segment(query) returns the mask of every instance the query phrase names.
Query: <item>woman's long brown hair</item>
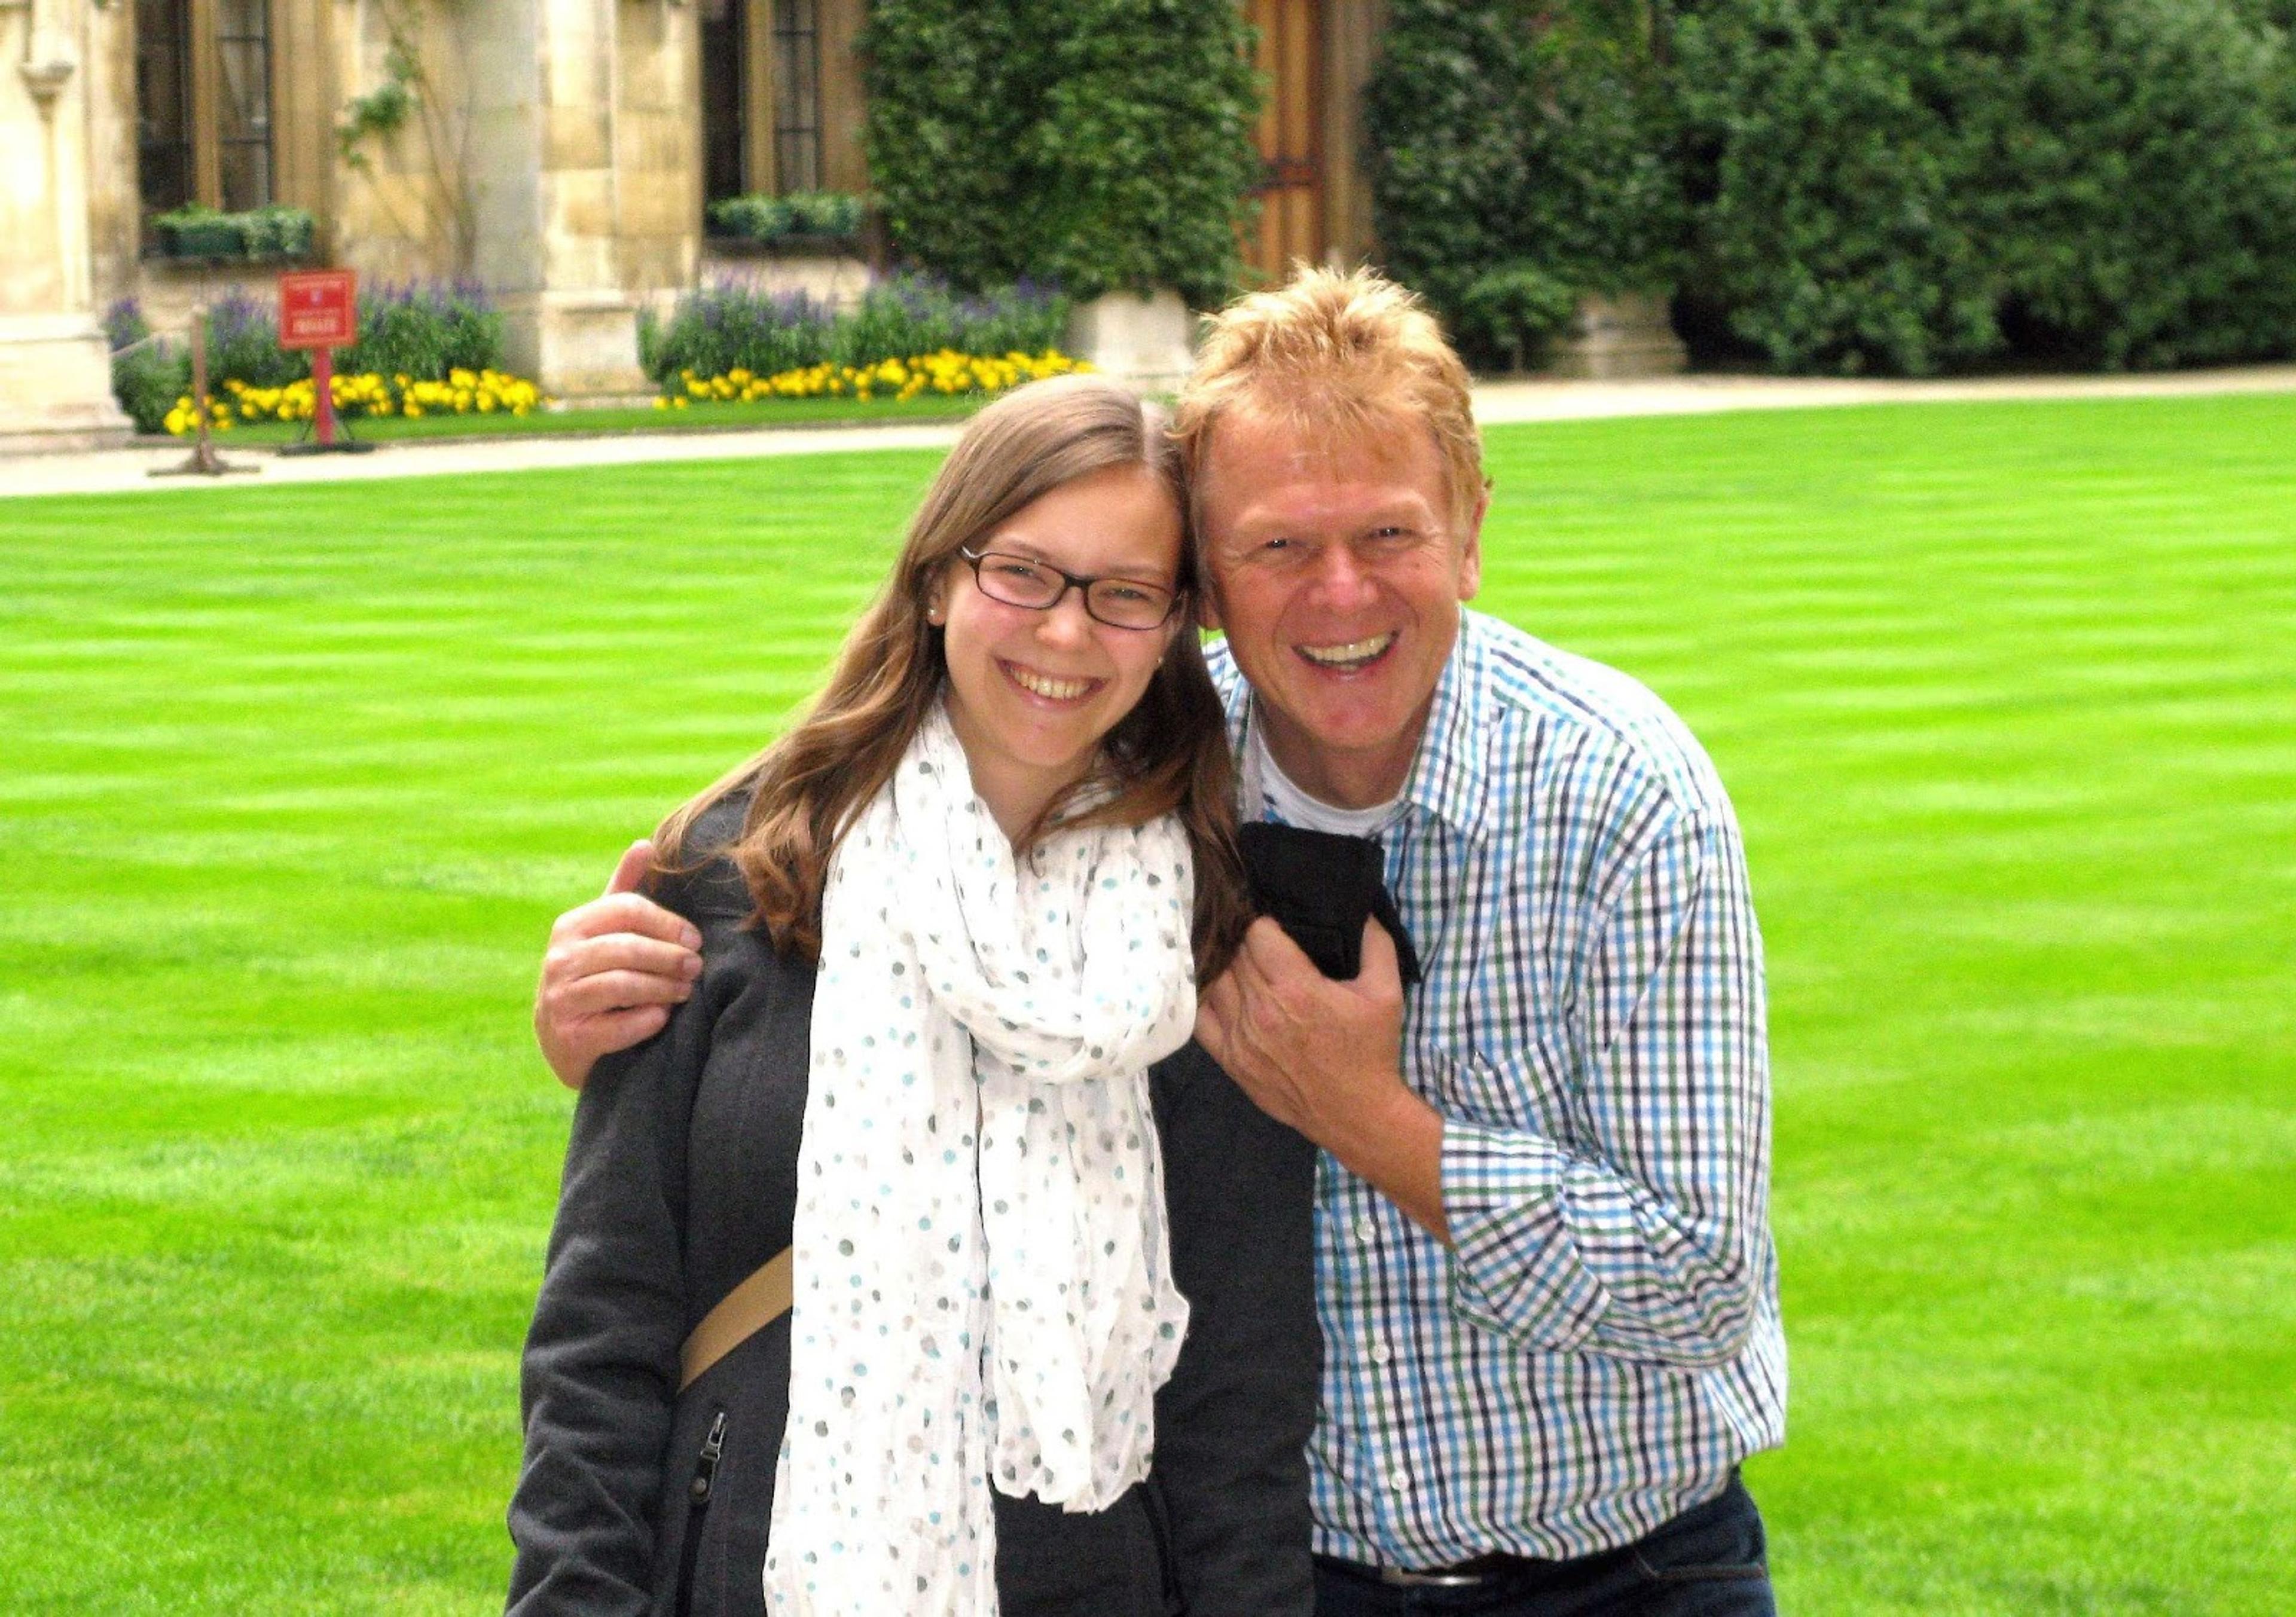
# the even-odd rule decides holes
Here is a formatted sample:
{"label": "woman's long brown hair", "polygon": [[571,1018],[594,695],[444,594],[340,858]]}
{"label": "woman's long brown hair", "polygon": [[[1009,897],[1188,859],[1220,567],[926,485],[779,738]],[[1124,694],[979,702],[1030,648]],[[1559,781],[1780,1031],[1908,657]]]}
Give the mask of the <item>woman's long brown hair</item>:
{"label": "woman's long brown hair", "polygon": [[[973,416],[925,494],[890,578],[847,637],[824,690],[788,733],[667,817],[656,834],[658,868],[680,870],[723,851],[738,865],[758,905],[751,924],[765,926],[777,947],[809,960],[819,958],[821,900],[832,858],[843,835],[890,778],[947,677],[940,629],[927,622],[928,597],[960,548],[972,545],[1037,499],[1079,478],[1112,466],[1142,465],[1161,478],[1187,524],[1178,456],[1159,409],[1104,378],[1071,376],[1026,385]],[[1105,785],[1109,796],[1062,826],[1138,825],[1166,813],[1177,812],[1192,847],[1196,879],[1193,942],[1200,983],[1224,970],[1250,919],[1234,837],[1234,773],[1221,706],[1203,663],[1195,607],[1200,596],[1193,534],[1184,531],[1177,582],[1189,606],[1140,703],[1103,740],[1101,769],[1052,804],[1019,841],[1025,848],[1087,784]],[[695,821],[721,799],[750,793],[743,830],[728,848],[687,846]]]}

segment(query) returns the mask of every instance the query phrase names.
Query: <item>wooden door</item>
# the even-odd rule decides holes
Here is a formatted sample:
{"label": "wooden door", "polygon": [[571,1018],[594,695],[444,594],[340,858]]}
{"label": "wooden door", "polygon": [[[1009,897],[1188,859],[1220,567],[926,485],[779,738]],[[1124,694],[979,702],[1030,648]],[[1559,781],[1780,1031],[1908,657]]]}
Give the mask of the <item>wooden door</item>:
{"label": "wooden door", "polygon": [[1267,90],[1255,133],[1263,166],[1262,179],[1253,192],[1260,206],[1259,220],[1243,242],[1248,266],[1269,282],[1286,280],[1294,258],[1320,263],[1327,248],[1322,154],[1321,82],[1324,51],[1322,8],[1317,0],[1248,0],[1248,18],[1258,32],[1256,63]]}

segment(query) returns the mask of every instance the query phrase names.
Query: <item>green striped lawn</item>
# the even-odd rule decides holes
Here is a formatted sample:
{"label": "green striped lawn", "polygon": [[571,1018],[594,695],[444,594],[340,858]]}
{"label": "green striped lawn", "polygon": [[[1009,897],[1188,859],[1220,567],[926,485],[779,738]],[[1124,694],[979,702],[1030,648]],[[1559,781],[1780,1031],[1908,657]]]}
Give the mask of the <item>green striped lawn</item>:
{"label": "green striped lawn", "polygon": [[[1805,1613],[2259,1613],[2286,1611],[2296,1515],[2296,397],[1873,408],[1496,429],[1484,606],[1650,680],[1707,739],[1742,809],[1769,946],[1778,1112],[1776,1203],[1794,1376],[1791,1447],[1754,1465],[1786,1610]],[[0,1613],[476,1613],[497,1605],[509,1558],[499,1515],[516,1466],[515,1358],[546,1229],[569,1103],[529,1051],[524,1008],[548,917],[601,881],[625,838],[774,731],[873,584],[931,456],[850,455],[0,503]]]}

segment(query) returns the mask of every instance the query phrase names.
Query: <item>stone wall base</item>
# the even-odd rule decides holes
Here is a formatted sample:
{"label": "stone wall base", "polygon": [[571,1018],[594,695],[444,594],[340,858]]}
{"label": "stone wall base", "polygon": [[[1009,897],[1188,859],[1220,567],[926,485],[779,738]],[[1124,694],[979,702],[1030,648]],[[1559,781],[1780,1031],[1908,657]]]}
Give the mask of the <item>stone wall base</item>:
{"label": "stone wall base", "polygon": [[1194,318],[1175,290],[1160,290],[1147,298],[1126,292],[1111,293],[1073,309],[1069,330],[1070,352],[1142,393],[1177,390],[1193,366]]}
{"label": "stone wall base", "polygon": [[1570,334],[1552,344],[1545,371],[1549,374],[1573,379],[1608,380],[1677,374],[1687,368],[1686,350],[1671,328],[1666,296],[1655,294],[1621,294],[1613,296],[1589,295],[1581,298]]}
{"label": "stone wall base", "polygon": [[127,444],[133,433],[132,422],[118,407],[111,388],[108,341],[93,315],[0,316],[0,454],[115,447]]}
{"label": "stone wall base", "polygon": [[[749,282],[767,295],[779,297],[800,294],[836,308],[850,307],[869,289],[873,279],[867,261],[858,257],[815,255],[791,255],[731,249],[704,242],[694,283],[702,286],[723,281]],[[671,290],[667,299],[673,304],[680,290]]]}
{"label": "stone wall base", "polygon": [[559,399],[621,398],[654,392],[638,363],[635,299],[614,290],[517,293],[503,298],[505,364],[512,372],[533,380],[546,396]]}

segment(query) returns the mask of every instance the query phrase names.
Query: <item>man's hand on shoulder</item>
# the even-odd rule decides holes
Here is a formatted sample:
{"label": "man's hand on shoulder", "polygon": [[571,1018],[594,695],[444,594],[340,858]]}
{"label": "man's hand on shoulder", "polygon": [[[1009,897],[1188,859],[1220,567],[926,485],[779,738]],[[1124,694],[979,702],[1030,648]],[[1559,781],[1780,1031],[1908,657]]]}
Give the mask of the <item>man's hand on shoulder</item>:
{"label": "man's hand on shoulder", "polygon": [[1365,923],[1358,976],[1347,983],[1327,979],[1273,919],[1255,920],[1233,965],[1200,996],[1197,1039],[1264,1111],[1330,1151],[1441,1240],[1449,1241],[1441,1194],[1442,1116],[1405,1084],[1399,1066],[1403,993],[1394,943],[1376,920]]}
{"label": "man's hand on shoulder", "polygon": [[641,840],[626,851],[603,895],[561,914],[552,927],[533,1009],[537,1041],[553,1071],[569,1088],[581,1089],[597,1058],[648,1039],[666,1024],[672,1006],[689,998],[701,968],[700,932],[690,923],[636,891],[652,862],[653,844]]}

